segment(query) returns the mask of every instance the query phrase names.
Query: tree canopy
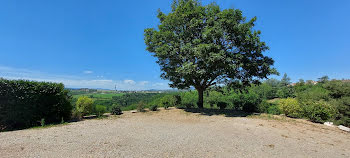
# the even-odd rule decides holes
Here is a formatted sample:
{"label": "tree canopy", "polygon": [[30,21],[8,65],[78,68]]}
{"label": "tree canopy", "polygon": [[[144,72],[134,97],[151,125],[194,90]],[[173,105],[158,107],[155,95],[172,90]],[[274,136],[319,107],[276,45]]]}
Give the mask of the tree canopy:
{"label": "tree canopy", "polygon": [[152,53],[158,59],[157,62],[160,66],[162,71],[161,77],[171,81],[170,86],[175,88],[184,89],[193,86],[199,93],[198,107],[203,107],[203,91],[211,86],[220,85],[247,84],[258,81],[275,72],[275,69],[271,68],[274,62],[272,58],[263,55],[263,52],[269,49],[265,42],[260,41],[260,31],[253,30],[257,17],[247,20],[239,9],[227,9],[221,10],[219,6],[214,3],[205,6],[196,0],[175,0],[172,5],[172,9],[170,13],[166,14],[159,10],[157,18],[161,21],[157,28],[149,28],[145,29],[145,42],[147,46],[147,50]]}

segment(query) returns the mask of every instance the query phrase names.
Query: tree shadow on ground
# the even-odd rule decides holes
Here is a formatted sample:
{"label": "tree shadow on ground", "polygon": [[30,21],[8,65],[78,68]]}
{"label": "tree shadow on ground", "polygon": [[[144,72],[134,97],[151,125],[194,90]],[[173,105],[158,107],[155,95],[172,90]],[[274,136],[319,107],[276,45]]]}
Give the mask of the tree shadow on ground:
{"label": "tree shadow on ground", "polygon": [[252,114],[247,112],[235,110],[229,109],[210,109],[202,108],[204,109],[195,108],[191,108],[189,109],[184,109],[184,111],[194,113],[201,113],[199,114],[208,116],[219,115],[224,115],[226,117],[245,117]]}

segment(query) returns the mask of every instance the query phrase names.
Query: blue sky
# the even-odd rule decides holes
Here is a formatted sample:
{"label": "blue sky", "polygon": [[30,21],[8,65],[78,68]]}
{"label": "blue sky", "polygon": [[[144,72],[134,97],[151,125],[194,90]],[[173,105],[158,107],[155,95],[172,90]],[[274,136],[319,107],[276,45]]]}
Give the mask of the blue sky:
{"label": "blue sky", "polygon": [[[145,49],[143,38],[143,32],[145,28],[157,26],[158,22],[156,16],[158,7],[165,12],[169,12],[172,0],[125,1],[107,0],[64,0],[56,1],[34,0],[29,1],[2,0],[0,4],[0,78],[42,80],[56,82],[63,82],[68,87],[104,88],[113,89],[116,84],[118,89],[132,90],[151,89],[168,89],[167,82],[159,78],[160,70],[153,57]],[[314,80],[326,74],[332,78],[350,78],[350,17],[350,1],[346,0],[331,1],[327,0],[290,0],[286,1],[276,0],[213,0],[223,8],[239,8],[249,18],[254,16],[258,17],[256,29],[262,30],[262,38],[271,49],[265,53],[275,59],[275,66],[281,74],[286,73],[295,81],[301,78]],[[212,1],[206,0],[202,3],[207,4]],[[281,78],[276,76],[272,78]]]}

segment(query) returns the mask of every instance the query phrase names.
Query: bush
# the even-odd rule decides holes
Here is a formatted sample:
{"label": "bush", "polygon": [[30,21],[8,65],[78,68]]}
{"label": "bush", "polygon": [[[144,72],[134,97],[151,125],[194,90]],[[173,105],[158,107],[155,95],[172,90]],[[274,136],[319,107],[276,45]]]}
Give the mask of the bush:
{"label": "bush", "polygon": [[72,105],[70,103],[70,98],[68,95],[68,90],[65,90],[63,84],[56,83],[42,82],[31,81],[21,80],[8,80],[0,78],[0,126],[1,130],[6,130],[21,129],[40,125],[41,119],[44,119],[46,124],[60,123],[61,119],[69,120],[71,116]]}
{"label": "bush", "polygon": [[341,124],[345,126],[350,127],[350,97],[342,97],[342,98],[338,100],[338,103],[336,107],[338,112],[336,116],[337,124]]}
{"label": "bush", "polygon": [[174,106],[176,101],[175,102],[175,97],[172,95],[165,95],[165,96],[161,98],[161,103],[164,108],[164,109],[168,109],[169,107]]}
{"label": "bush", "polygon": [[247,91],[249,92],[240,93],[236,93],[236,94],[232,96],[232,101],[234,105],[235,109],[244,110],[242,111],[249,112],[258,112],[258,106],[261,102],[260,96],[255,93],[251,91]]}
{"label": "bush", "polygon": [[170,106],[168,101],[164,101],[162,102],[164,109],[168,109]]}
{"label": "bush", "polygon": [[79,97],[76,103],[76,109],[84,116],[92,113],[93,111],[93,100],[90,98],[86,96],[83,96]]}
{"label": "bush", "polygon": [[141,102],[138,103],[137,107],[137,111],[140,112],[145,112],[145,103],[141,101]]}
{"label": "bush", "polygon": [[262,113],[266,113],[275,115],[279,115],[281,113],[279,108],[277,104],[275,103],[271,103],[265,100],[263,100],[258,106],[258,112]]}
{"label": "bush", "polygon": [[334,81],[325,82],[327,83],[323,85],[324,88],[328,90],[330,95],[334,98],[339,98],[346,97],[346,96],[350,97],[350,82],[344,82],[337,80],[332,80]]}
{"label": "bush", "polygon": [[151,105],[149,109],[152,111],[157,111],[158,109],[158,105]]}
{"label": "bush", "polygon": [[186,109],[190,109],[195,107],[193,103],[186,103],[184,104],[186,108]]}
{"label": "bush", "polygon": [[106,106],[100,105],[96,105],[95,110],[95,111],[98,117],[99,115],[99,117],[102,116],[105,112],[106,114],[107,110]]}
{"label": "bush", "polygon": [[227,107],[227,103],[225,102],[218,102],[217,105],[221,110],[225,109]]}
{"label": "bush", "polygon": [[271,105],[271,103],[269,103],[265,100],[263,100],[259,105],[258,103],[258,108],[257,112],[264,113],[268,113],[268,109]]}
{"label": "bush", "polygon": [[304,114],[310,121],[319,123],[323,123],[333,118],[336,112],[335,108],[328,103],[322,100],[321,101],[311,102],[309,102],[304,105],[303,104],[304,110]]}
{"label": "bush", "polygon": [[215,101],[208,101],[208,103],[210,106],[210,108],[213,108],[216,103]]}
{"label": "bush", "polygon": [[174,105],[177,106],[181,105],[182,101],[181,96],[179,95],[174,95]]}
{"label": "bush", "polygon": [[116,106],[114,105],[111,110],[111,114],[114,115],[121,115],[122,114],[122,110],[121,110],[120,106]]}
{"label": "bush", "polygon": [[297,118],[302,117],[303,113],[303,111],[300,105],[296,99],[290,98],[286,98],[288,99],[280,99],[278,105],[282,113],[286,115],[287,116],[293,117]]}
{"label": "bush", "polygon": [[299,92],[296,94],[297,98],[300,102],[303,102],[313,100],[315,101],[324,100],[328,101],[330,99],[329,92],[329,91],[320,86],[315,85],[310,88],[303,91]]}
{"label": "bush", "polygon": [[77,111],[79,110],[73,109],[71,118],[73,118],[71,119],[78,121],[76,120],[81,120],[82,119],[82,115],[81,112]]}
{"label": "bush", "polygon": [[190,92],[185,92],[181,93],[182,103],[183,104],[186,106],[186,104],[190,105],[191,104],[195,105],[197,103],[198,95],[196,91],[188,91]]}
{"label": "bush", "polygon": [[43,128],[45,125],[45,119],[43,119],[45,118],[41,119],[40,124]]}
{"label": "bush", "polygon": [[280,108],[279,108],[277,104],[272,104],[268,107],[267,112],[269,114],[277,115],[281,114]]}

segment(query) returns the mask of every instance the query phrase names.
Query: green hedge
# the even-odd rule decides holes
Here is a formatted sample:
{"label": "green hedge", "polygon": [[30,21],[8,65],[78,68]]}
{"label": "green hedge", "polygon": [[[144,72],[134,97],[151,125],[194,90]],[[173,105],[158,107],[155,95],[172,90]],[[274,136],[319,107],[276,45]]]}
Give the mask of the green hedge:
{"label": "green hedge", "polygon": [[69,120],[71,116],[72,105],[70,103],[70,98],[68,95],[68,90],[65,90],[63,84],[56,83],[40,82],[31,81],[23,80],[9,80],[0,78],[0,130],[6,130],[21,129],[35,126],[40,125],[40,120],[44,119],[46,124],[58,123],[64,120]]}

